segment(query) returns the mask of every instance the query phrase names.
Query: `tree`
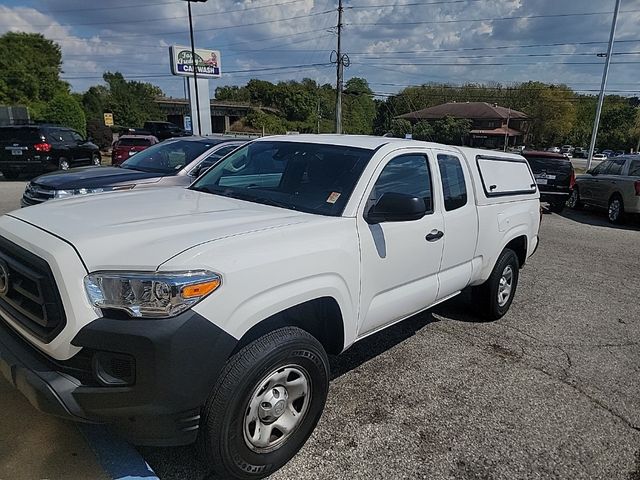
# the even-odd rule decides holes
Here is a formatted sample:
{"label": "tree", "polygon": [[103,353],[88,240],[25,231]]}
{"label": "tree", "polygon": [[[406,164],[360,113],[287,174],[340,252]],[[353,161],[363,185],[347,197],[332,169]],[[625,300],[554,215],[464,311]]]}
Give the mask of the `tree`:
{"label": "tree", "polygon": [[83,134],[86,134],[86,126],[85,115],[81,105],[75,98],[68,94],[57,94],[47,105],[43,113],[43,119],[49,122],[68,127],[73,129]]}
{"label": "tree", "polygon": [[60,79],[62,61],[60,47],[40,34],[8,32],[0,37],[0,99],[0,103],[25,105],[30,108],[32,118],[40,118],[47,102],[57,95],[69,92],[69,85]]}
{"label": "tree", "polygon": [[434,129],[432,125],[428,122],[424,121],[420,121],[413,126],[413,138],[417,140],[428,141],[433,141],[434,133]]}
{"label": "tree", "polygon": [[94,143],[102,150],[107,150],[111,145],[113,141],[113,133],[109,127],[105,125],[102,119],[92,118],[87,121],[87,135],[92,138]]}
{"label": "tree", "polygon": [[391,122],[391,132],[394,137],[401,138],[405,138],[406,135],[412,133],[412,125],[408,120],[404,119],[393,119]]}
{"label": "tree", "polygon": [[373,123],[376,116],[376,106],[373,97],[373,93],[365,79],[357,77],[353,77],[346,82],[344,94],[343,117],[343,129],[345,133],[354,134],[371,134],[373,131]]}
{"label": "tree", "polygon": [[82,98],[83,109],[84,108],[87,119],[94,119],[102,121],[104,117],[102,116],[106,111],[106,106],[109,100],[109,89],[103,85],[91,86],[83,95]]}
{"label": "tree", "polygon": [[472,121],[465,119],[457,119],[447,115],[444,119],[433,121],[433,132],[432,137],[433,141],[450,145],[464,145],[465,140],[468,136],[472,126]]}
{"label": "tree", "polygon": [[102,76],[107,84],[107,93],[103,107],[107,111],[113,113],[115,123],[122,126],[141,127],[145,121],[162,119],[162,114],[155,100],[163,95],[162,89],[149,83],[134,81],[127,81],[120,72],[111,73],[107,72]]}

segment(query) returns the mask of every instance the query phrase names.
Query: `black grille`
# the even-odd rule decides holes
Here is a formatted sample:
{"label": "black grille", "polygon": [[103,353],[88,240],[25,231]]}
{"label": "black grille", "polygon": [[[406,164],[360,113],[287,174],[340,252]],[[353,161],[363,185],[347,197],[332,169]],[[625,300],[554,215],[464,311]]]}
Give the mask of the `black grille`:
{"label": "black grille", "polygon": [[35,205],[54,198],[54,189],[49,188],[32,183],[28,183],[22,198],[24,205]]}
{"label": "black grille", "polygon": [[0,236],[0,275],[4,269],[8,275],[6,292],[0,291],[0,308],[45,343],[50,341],[65,327],[66,319],[60,296],[50,267],[45,260]]}

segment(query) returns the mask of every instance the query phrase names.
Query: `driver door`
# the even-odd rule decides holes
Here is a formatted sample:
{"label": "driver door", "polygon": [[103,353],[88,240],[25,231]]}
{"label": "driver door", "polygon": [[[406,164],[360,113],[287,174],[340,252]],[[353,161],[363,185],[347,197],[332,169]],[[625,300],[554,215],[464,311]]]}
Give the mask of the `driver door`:
{"label": "driver door", "polygon": [[[440,235],[444,228],[438,170],[431,157],[424,149],[413,153],[394,154],[385,158],[378,167],[372,183],[369,187],[359,210],[357,219],[361,256],[361,301],[359,337],[364,336],[427,308],[437,300],[439,286],[438,274],[443,252],[443,239]],[[406,194],[425,199],[428,212],[422,219],[410,221],[386,222],[370,225],[365,219],[366,212],[386,192]]]}

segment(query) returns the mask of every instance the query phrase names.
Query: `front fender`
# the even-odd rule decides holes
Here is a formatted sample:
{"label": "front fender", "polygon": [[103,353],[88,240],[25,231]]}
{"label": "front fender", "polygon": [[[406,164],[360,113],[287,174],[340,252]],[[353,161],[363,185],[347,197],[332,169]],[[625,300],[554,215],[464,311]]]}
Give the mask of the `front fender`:
{"label": "front fender", "polygon": [[220,316],[215,302],[204,301],[193,308],[197,313],[215,322],[218,326],[237,339],[241,339],[250,329],[262,321],[289,308],[308,301],[324,297],[333,298],[339,306],[343,321],[344,335],[344,347],[354,342],[356,336],[354,303],[352,299],[346,282],[339,275],[324,273],[274,286],[256,293],[240,302],[226,315]]}

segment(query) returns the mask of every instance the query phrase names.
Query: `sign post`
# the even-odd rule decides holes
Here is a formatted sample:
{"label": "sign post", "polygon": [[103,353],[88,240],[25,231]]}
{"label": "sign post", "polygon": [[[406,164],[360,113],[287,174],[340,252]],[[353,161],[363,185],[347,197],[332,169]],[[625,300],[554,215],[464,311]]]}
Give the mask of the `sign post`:
{"label": "sign post", "polygon": [[171,74],[187,77],[191,112],[192,131],[201,135],[207,135],[212,133],[210,103],[209,78],[219,78],[221,74],[220,52],[216,50],[194,49],[181,46],[170,46]]}

